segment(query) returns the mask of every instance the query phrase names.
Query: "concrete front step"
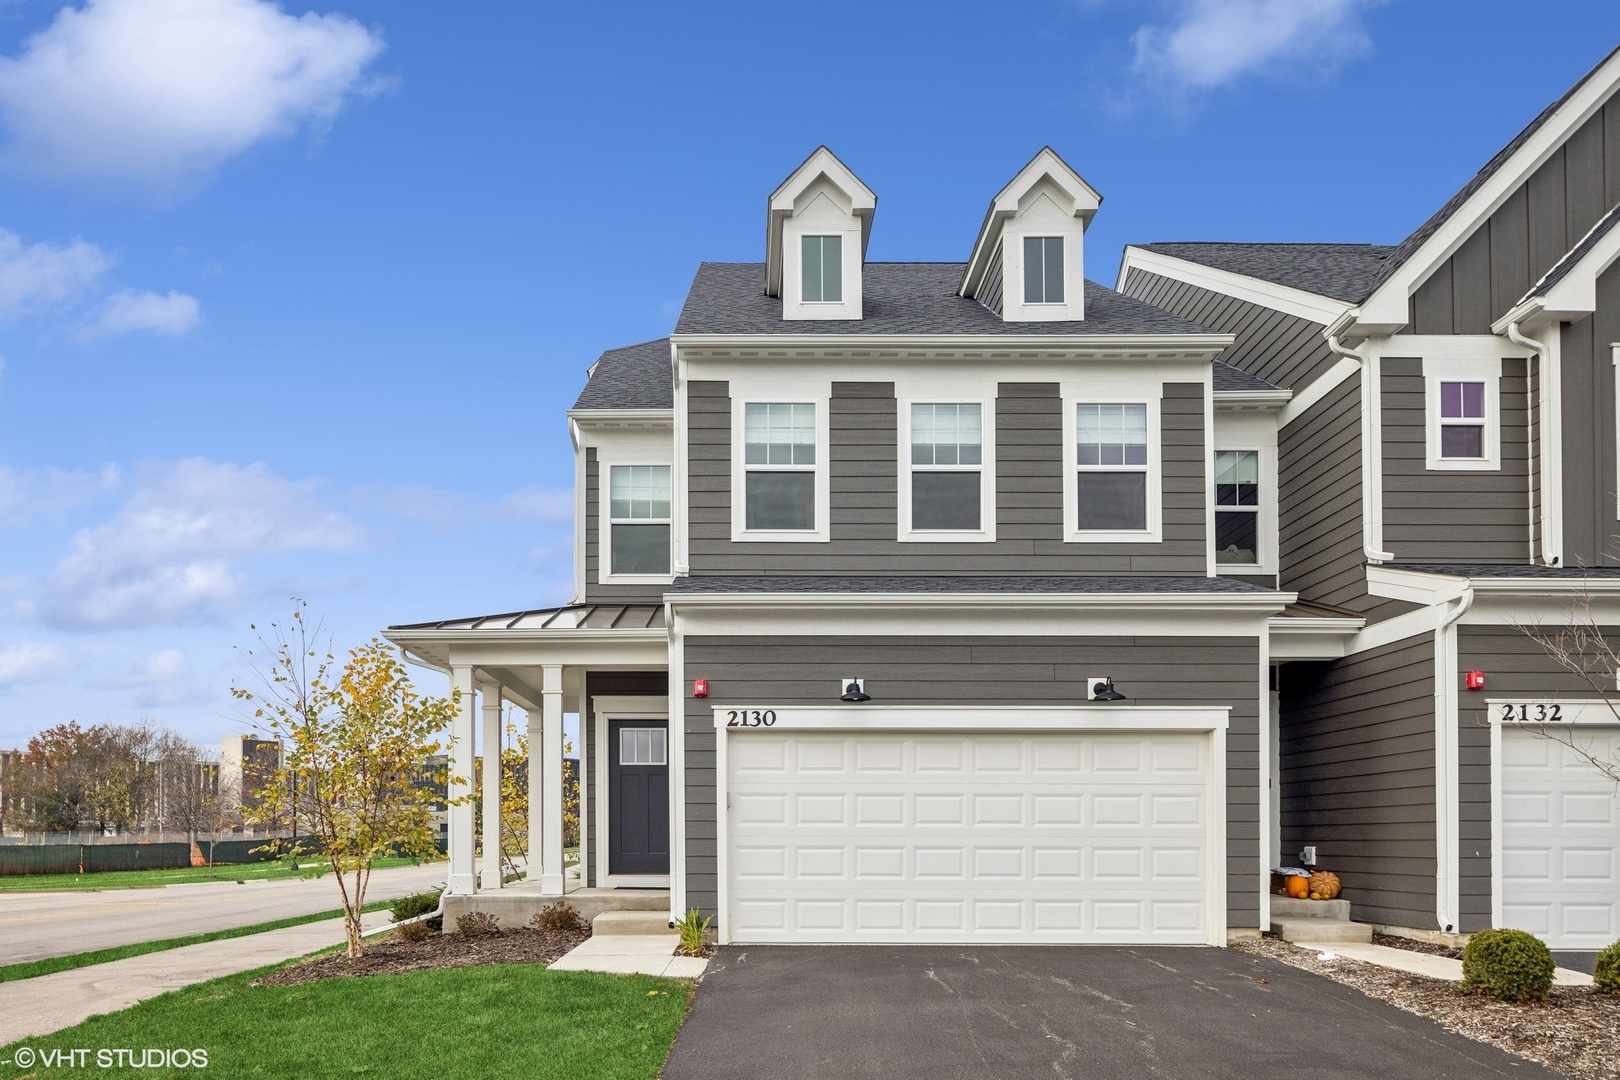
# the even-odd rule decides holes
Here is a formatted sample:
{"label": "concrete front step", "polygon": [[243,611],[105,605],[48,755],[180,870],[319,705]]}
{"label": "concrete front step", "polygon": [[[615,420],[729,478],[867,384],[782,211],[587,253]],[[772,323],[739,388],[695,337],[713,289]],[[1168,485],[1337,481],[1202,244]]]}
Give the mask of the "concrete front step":
{"label": "concrete front step", "polygon": [[1311,917],[1301,918],[1279,917],[1274,914],[1271,922],[1272,930],[1286,941],[1312,943],[1347,943],[1351,942],[1368,943],[1372,941],[1372,925],[1336,919]]}
{"label": "concrete front step", "polygon": [[1290,918],[1321,918],[1348,921],[1350,917],[1350,902],[1342,899],[1319,901],[1279,896],[1272,896],[1270,902],[1270,909],[1273,917]]}
{"label": "concrete front step", "polygon": [[668,936],[674,933],[670,928],[668,912],[636,911],[605,911],[592,919],[592,931],[595,936],[610,935],[661,935]]}

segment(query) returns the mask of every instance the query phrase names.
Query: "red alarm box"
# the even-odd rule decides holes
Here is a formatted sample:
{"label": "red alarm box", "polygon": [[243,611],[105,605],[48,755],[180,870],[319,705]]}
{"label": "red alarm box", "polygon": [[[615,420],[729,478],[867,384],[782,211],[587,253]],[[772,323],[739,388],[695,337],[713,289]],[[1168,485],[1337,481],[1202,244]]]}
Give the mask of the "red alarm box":
{"label": "red alarm box", "polygon": [[1472,691],[1483,690],[1485,686],[1485,672],[1477,670],[1472,670],[1465,673],[1465,689]]}
{"label": "red alarm box", "polygon": [[707,679],[700,678],[693,681],[693,695],[697,698],[707,698],[709,691],[709,684]]}

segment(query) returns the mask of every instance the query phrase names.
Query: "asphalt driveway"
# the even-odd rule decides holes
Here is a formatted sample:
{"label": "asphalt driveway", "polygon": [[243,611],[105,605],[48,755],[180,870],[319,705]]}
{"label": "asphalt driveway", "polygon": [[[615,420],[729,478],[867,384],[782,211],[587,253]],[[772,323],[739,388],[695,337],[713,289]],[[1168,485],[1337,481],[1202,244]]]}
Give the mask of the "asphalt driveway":
{"label": "asphalt driveway", "polygon": [[957,1078],[1135,1080],[1151,1077],[1263,1080],[1487,1080],[1500,1077],[1558,1080],[1557,1074],[1482,1044],[1446,1032],[1437,1025],[1307,972],[1237,952],[1210,948],[1052,947],[728,946],[713,959],[663,1074],[664,1080],[856,1080],[953,1080]]}

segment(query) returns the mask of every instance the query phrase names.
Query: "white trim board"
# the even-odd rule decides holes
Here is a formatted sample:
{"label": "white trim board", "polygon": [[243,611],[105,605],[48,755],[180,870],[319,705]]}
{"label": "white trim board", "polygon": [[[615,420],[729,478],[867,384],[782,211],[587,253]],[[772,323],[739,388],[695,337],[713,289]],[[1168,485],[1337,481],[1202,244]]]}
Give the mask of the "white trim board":
{"label": "white trim board", "polygon": [[1299,289],[1216,268],[1162,253],[1148,251],[1136,246],[1127,246],[1124,251],[1115,291],[1122,291],[1129,271],[1135,269],[1176,280],[1326,326],[1332,323],[1351,307],[1349,303]]}

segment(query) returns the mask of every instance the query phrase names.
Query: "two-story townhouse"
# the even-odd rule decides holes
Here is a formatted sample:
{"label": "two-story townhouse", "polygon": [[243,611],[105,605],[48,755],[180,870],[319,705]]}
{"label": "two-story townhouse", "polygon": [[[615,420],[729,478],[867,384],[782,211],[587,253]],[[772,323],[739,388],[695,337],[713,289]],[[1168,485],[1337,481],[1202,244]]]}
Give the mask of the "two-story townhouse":
{"label": "two-story townhouse", "polygon": [[[454,729],[457,772],[470,777],[475,743],[498,744],[502,699],[530,715],[530,880],[504,888],[493,852],[476,866],[471,805],[450,810],[451,911],[474,906],[516,917],[565,893],[581,912],[630,904],[716,915],[721,940],[743,942],[1212,942],[1266,926],[1272,843],[1263,794],[1271,788],[1270,646],[1275,622],[1303,638],[1343,623],[1338,609],[1298,605],[1278,585],[1277,421],[1292,395],[1228,362],[1235,335],[1085,280],[1085,235],[1102,197],[1051,150],[1042,150],[993,198],[963,263],[867,262],[877,197],[824,147],[769,195],[764,262],[701,264],[671,337],[603,353],[568,419],[576,455],[576,601],[558,608],[389,628],[388,637],[448,676],[463,696]],[[565,872],[561,825],[563,712],[583,718],[580,880]],[[483,804],[492,835],[500,792],[490,785]]]}
{"label": "two-story townhouse", "polygon": [[1220,360],[1294,391],[1278,418],[1279,584],[1325,615],[1311,634],[1274,635],[1269,655],[1278,668],[1270,739],[1278,796],[1270,812],[1274,849],[1290,854],[1309,844],[1344,876],[1359,918],[1402,927],[1466,932],[1501,924],[1533,930],[1557,950],[1592,951],[1620,937],[1620,820],[1614,788],[1589,759],[1613,760],[1620,747],[1612,671],[1596,660],[1591,682],[1560,667],[1522,629],[1590,625],[1620,644],[1620,507],[1616,415],[1620,345],[1620,52],[1613,53],[1537,117],[1422,226],[1398,244],[1153,243],[1126,249],[1118,290],[1235,338]]}

